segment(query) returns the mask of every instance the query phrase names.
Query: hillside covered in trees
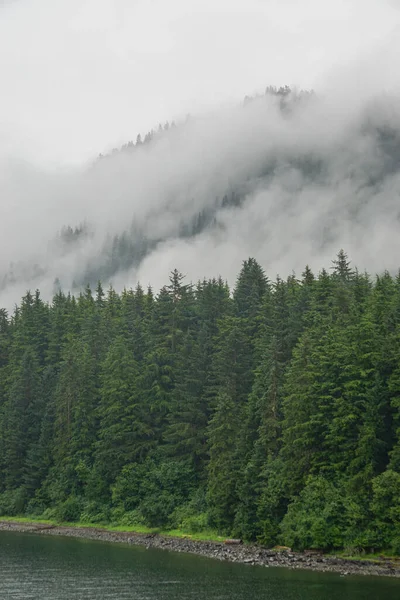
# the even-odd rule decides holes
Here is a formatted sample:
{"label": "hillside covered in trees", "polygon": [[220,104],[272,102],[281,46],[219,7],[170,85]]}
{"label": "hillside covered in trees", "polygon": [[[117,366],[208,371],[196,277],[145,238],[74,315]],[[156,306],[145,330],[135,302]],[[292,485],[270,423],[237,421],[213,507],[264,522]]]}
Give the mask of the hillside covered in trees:
{"label": "hillside covered in trees", "polygon": [[341,247],[347,248],[360,269],[378,273],[384,267],[395,273],[399,241],[397,233],[400,222],[397,198],[400,187],[400,103],[396,94],[377,94],[367,98],[341,96],[340,89],[327,95],[268,86],[265,91],[236,104],[159,126],[84,165],[72,169],[42,168],[12,162],[1,171],[0,194],[8,205],[0,224],[0,305],[10,309],[28,289],[40,289],[42,298],[48,301],[60,288],[77,295],[89,284],[94,288],[100,279],[106,289],[111,284],[119,293],[127,282],[151,282],[157,290],[163,285],[165,274],[176,267],[194,280],[215,276],[213,256],[218,253],[220,269],[232,287],[236,278],[235,266],[245,256],[254,256],[270,272],[300,272],[307,262],[317,273]]}
{"label": "hillside covered in trees", "polygon": [[281,543],[298,548],[389,548],[400,554],[400,279],[386,272],[374,278],[353,268],[342,250],[317,276],[307,266],[301,276],[270,281],[255,259],[245,260],[231,292],[223,279],[204,280],[192,286],[176,269],[158,294],[142,289],[104,292],[100,284],[76,297],[58,290],[51,303],[44,302],[38,293],[27,293],[13,313],[0,312],[0,514],[44,516],[65,521],[109,522],[176,528],[189,532],[210,529],[270,545]]}

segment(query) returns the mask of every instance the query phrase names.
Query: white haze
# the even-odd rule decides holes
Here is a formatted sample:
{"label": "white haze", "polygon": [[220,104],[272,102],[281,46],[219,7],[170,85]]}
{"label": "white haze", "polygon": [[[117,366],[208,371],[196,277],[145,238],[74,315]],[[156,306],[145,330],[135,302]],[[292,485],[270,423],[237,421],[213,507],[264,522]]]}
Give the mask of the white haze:
{"label": "white haze", "polygon": [[[396,25],[400,16],[396,2],[339,2],[330,5],[308,1],[302,4],[313,25],[305,17],[296,2],[222,2],[220,11],[211,2],[193,3],[193,12],[184,9],[184,3],[172,2],[169,11],[159,2],[151,2],[156,13],[154,43],[141,30],[134,42],[129,41],[131,19],[139,14],[151,32],[152,17],[144,2],[76,2],[18,1],[0,3],[0,63],[5,68],[5,80],[17,84],[17,103],[9,89],[0,100],[0,279],[12,262],[20,280],[0,291],[0,305],[10,307],[30,288],[39,288],[45,298],[50,298],[56,277],[66,290],[100,259],[106,238],[128,229],[132,221],[148,240],[165,239],[134,269],[114,274],[112,284],[117,287],[151,283],[156,289],[166,282],[169,271],[176,267],[193,280],[220,274],[232,284],[243,259],[253,255],[272,277],[302,271],[307,263],[316,270],[328,265],[339,248],[344,247],[358,267],[373,272],[400,267],[399,211],[400,169],[386,169],[386,159],[373,128],[365,133],[365,122],[388,126],[400,136],[399,47]],[[243,107],[240,98],[265,84],[294,82],[315,87],[318,94],[289,115],[280,111],[274,99],[263,97]],[[236,188],[247,196],[241,208],[220,209],[216,216],[218,225],[189,240],[178,238],[179,225]],[[216,37],[226,18],[237,28],[229,33],[229,48],[241,47],[242,54],[233,57],[230,73],[218,73],[219,55],[214,37],[205,44],[205,56],[200,57],[201,39],[189,44],[196,17],[204,26],[209,16]],[[112,145],[125,142],[171,116],[182,124],[134,152],[117,154],[92,165],[86,159]],[[175,58],[186,44],[197,66],[186,83],[178,83],[180,70],[171,71],[173,93],[169,91],[154,57]],[[68,253],[62,253],[52,241],[64,225],[74,226],[86,221],[94,235]],[[270,15],[281,33],[293,33],[284,43],[276,33],[263,46],[264,73],[251,36],[251,25]],[[304,157],[324,160],[324,175],[308,176],[293,161]],[[50,11],[46,18],[55,26],[35,41],[33,31],[45,14],[43,6]],[[53,90],[40,61],[55,68]],[[324,31],[327,46],[309,68],[303,62],[322,49]],[[272,177],[259,177],[262,168],[277,160]],[[312,36],[301,53],[299,26]],[[140,69],[133,63],[139,46],[146,57]],[[320,6],[324,4],[333,26],[328,30]],[[81,39],[83,30],[91,49],[71,43]],[[70,73],[83,51],[83,68]],[[125,81],[130,66],[138,86]],[[239,44],[242,19],[248,36]],[[282,48],[276,66],[269,55]],[[14,42],[30,31],[24,47]],[[128,111],[131,100],[140,120]],[[59,87],[64,75],[71,88]],[[108,45],[99,53],[100,41],[106,39]],[[185,123],[185,114],[194,110],[194,116]],[[243,75],[247,66],[254,83]],[[211,108],[214,95],[221,107]],[[61,24],[68,20],[74,33]],[[30,74],[27,82],[16,73]],[[49,45],[54,42],[57,52],[53,54]],[[71,56],[61,50],[66,43]],[[338,64],[331,64],[336,50]],[[147,93],[142,84],[151,81]],[[122,13],[115,17],[114,4]],[[378,183],[369,184],[376,173]],[[374,36],[367,34],[373,23]],[[92,71],[92,82],[84,78]],[[197,70],[199,88],[194,82]]]}

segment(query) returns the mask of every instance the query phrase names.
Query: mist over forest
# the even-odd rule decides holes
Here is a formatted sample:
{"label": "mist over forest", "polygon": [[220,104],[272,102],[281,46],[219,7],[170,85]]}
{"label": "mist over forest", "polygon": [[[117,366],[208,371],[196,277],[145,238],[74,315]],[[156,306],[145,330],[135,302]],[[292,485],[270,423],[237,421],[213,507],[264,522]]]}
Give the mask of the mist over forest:
{"label": "mist over forest", "polygon": [[400,105],[396,93],[368,93],[364,97],[336,92],[324,93],[269,86],[263,92],[230,106],[158,125],[152,131],[136,134],[121,147],[101,154],[81,167],[42,168],[26,161],[4,158],[0,161],[0,196],[7,200],[0,227],[0,305],[11,308],[28,289],[39,289],[46,300],[59,290],[76,292],[99,281],[119,289],[140,283],[160,288],[167,272],[176,267],[194,281],[223,274],[231,284],[244,257],[255,256],[271,278],[301,271],[307,263],[318,272],[342,246],[360,268],[372,273],[398,269],[399,219]]}
{"label": "mist over forest", "polygon": [[337,0],[332,4],[309,0],[191,0],[135,0],[0,0],[0,205],[0,516],[173,531],[210,539],[222,535],[271,547],[282,544],[295,550],[400,553],[400,157],[399,2],[394,0]]}

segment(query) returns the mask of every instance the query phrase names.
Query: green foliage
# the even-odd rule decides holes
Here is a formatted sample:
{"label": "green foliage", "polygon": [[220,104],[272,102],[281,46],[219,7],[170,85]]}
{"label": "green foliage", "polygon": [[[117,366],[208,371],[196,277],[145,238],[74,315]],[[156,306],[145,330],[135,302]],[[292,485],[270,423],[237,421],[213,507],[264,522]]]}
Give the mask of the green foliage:
{"label": "green foliage", "polygon": [[371,506],[375,519],[375,527],[377,531],[377,545],[380,547],[391,547],[395,553],[400,553],[400,474],[391,470],[387,470],[372,481],[373,498]]}
{"label": "green foliage", "polygon": [[[244,260],[232,294],[222,278],[199,282],[194,287],[175,269],[158,295],[139,286],[118,294],[112,287],[105,293],[100,282],[94,292],[87,286],[77,298],[58,289],[51,303],[42,302],[39,292],[27,293],[11,315],[0,309],[0,514],[45,516],[58,521],[78,521],[144,528],[176,528],[189,534],[208,536],[210,529],[270,546],[280,543],[298,548],[400,550],[400,279],[385,272],[372,280],[351,267],[347,255],[341,249],[330,268],[314,275],[307,266],[299,279],[294,274],[271,283],[255,259]],[[130,252],[148,243],[139,239],[134,249],[123,235],[111,241],[109,269],[118,257],[128,262]],[[208,216],[200,215],[203,226]]]}
{"label": "green foliage", "polygon": [[83,503],[83,506],[80,506],[81,512],[78,520],[85,523],[108,523],[110,520],[110,515],[111,513],[109,505],[105,504],[95,501],[87,501]]}
{"label": "green foliage", "polygon": [[140,511],[144,518],[146,524],[151,527],[156,526],[165,526],[170,522],[170,518],[177,506],[186,502],[189,495],[193,488],[193,475],[190,466],[184,466],[179,462],[173,461],[169,461],[156,464],[150,470],[143,483],[143,499],[139,506]]}
{"label": "green foliage", "polygon": [[207,498],[210,509],[210,516],[211,524],[221,531],[228,531],[233,523],[237,501],[238,461],[235,451],[239,433],[239,413],[238,408],[231,396],[222,391],[218,398],[218,404],[214,415],[209,424],[209,435],[210,461],[208,467],[208,489]]}
{"label": "green foliage", "polygon": [[56,521],[61,522],[75,522],[80,520],[81,513],[83,508],[83,503],[82,498],[75,496],[70,496],[64,501],[59,503],[55,509],[53,514]]}
{"label": "green foliage", "polygon": [[333,483],[320,476],[310,478],[298,498],[289,505],[287,512],[280,525],[282,542],[286,545],[301,550],[308,548],[325,550],[344,547],[344,534],[346,526],[346,510],[342,490]]}
{"label": "green foliage", "polygon": [[192,514],[188,511],[183,510],[178,513],[174,513],[173,517],[172,522],[175,523],[177,528],[185,532],[194,533],[200,533],[206,531],[210,526],[209,518],[208,513]]}
{"label": "green foliage", "polygon": [[190,533],[200,533],[210,529],[210,521],[207,509],[207,503],[205,490],[201,488],[198,488],[187,503],[176,508],[171,518],[171,523],[173,527],[182,531]]}
{"label": "green foliage", "polygon": [[13,489],[4,491],[0,496],[0,515],[10,516],[14,516],[23,514],[27,499],[25,490],[22,488]]}
{"label": "green foliage", "polygon": [[194,475],[190,465],[172,460],[157,461],[149,458],[141,465],[134,464],[126,465],[117,479],[113,489],[112,497],[114,506],[121,508],[126,512],[134,512],[144,525],[151,527],[163,527],[170,523],[173,514],[177,507],[185,503],[194,487]]}

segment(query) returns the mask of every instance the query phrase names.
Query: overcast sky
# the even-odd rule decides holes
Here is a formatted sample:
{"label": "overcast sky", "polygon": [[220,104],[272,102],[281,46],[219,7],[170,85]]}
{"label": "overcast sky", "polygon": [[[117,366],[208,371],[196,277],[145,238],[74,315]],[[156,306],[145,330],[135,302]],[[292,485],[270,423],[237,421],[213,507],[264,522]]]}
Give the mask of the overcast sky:
{"label": "overcast sky", "polygon": [[[272,277],[301,271],[307,263],[317,272],[343,247],[358,267],[374,273],[386,268],[396,273],[400,254],[400,176],[396,143],[382,146],[380,132],[390,130],[392,142],[400,138],[400,0],[93,0],[0,0],[0,306],[12,307],[28,289],[39,288],[46,299],[51,297],[57,277],[65,290],[75,289],[97,274],[120,289],[140,281],[160,289],[172,268],[178,268],[193,280],[222,275],[233,285],[242,260],[253,255]],[[140,263],[107,269],[111,238],[128,231],[133,222],[139,234],[155,244]],[[290,114],[278,109],[269,95],[242,107],[243,97],[264,92],[266,85],[287,85],[316,90],[317,94]],[[159,122],[184,120],[188,113],[196,116],[184,125],[159,135],[152,143],[94,164],[95,158],[158,126]],[[75,226],[86,221],[92,235],[67,248],[54,240],[64,225]],[[181,238],[179,232],[206,210],[214,213],[218,226],[205,228],[196,238]],[[237,189],[243,196],[241,209],[219,209],[217,200]],[[317,159],[325,166],[314,178],[301,167]]]}
{"label": "overcast sky", "polygon": [[[335,72],[359,61],[370,61],[375,72],[385,71],[389,82],[395,70],[387,55],[387,41],[399,38],[400,0],[258,0],[0,0],[0,153],[52,164],[80,163],[151,128],[159,122],[198,112],[222,104],[240,101],[244,95],[263,90],[266,85],[296,84],[300,87],[322,89],[335,79]],[[354,85],[354,68],[350,78]]]}

